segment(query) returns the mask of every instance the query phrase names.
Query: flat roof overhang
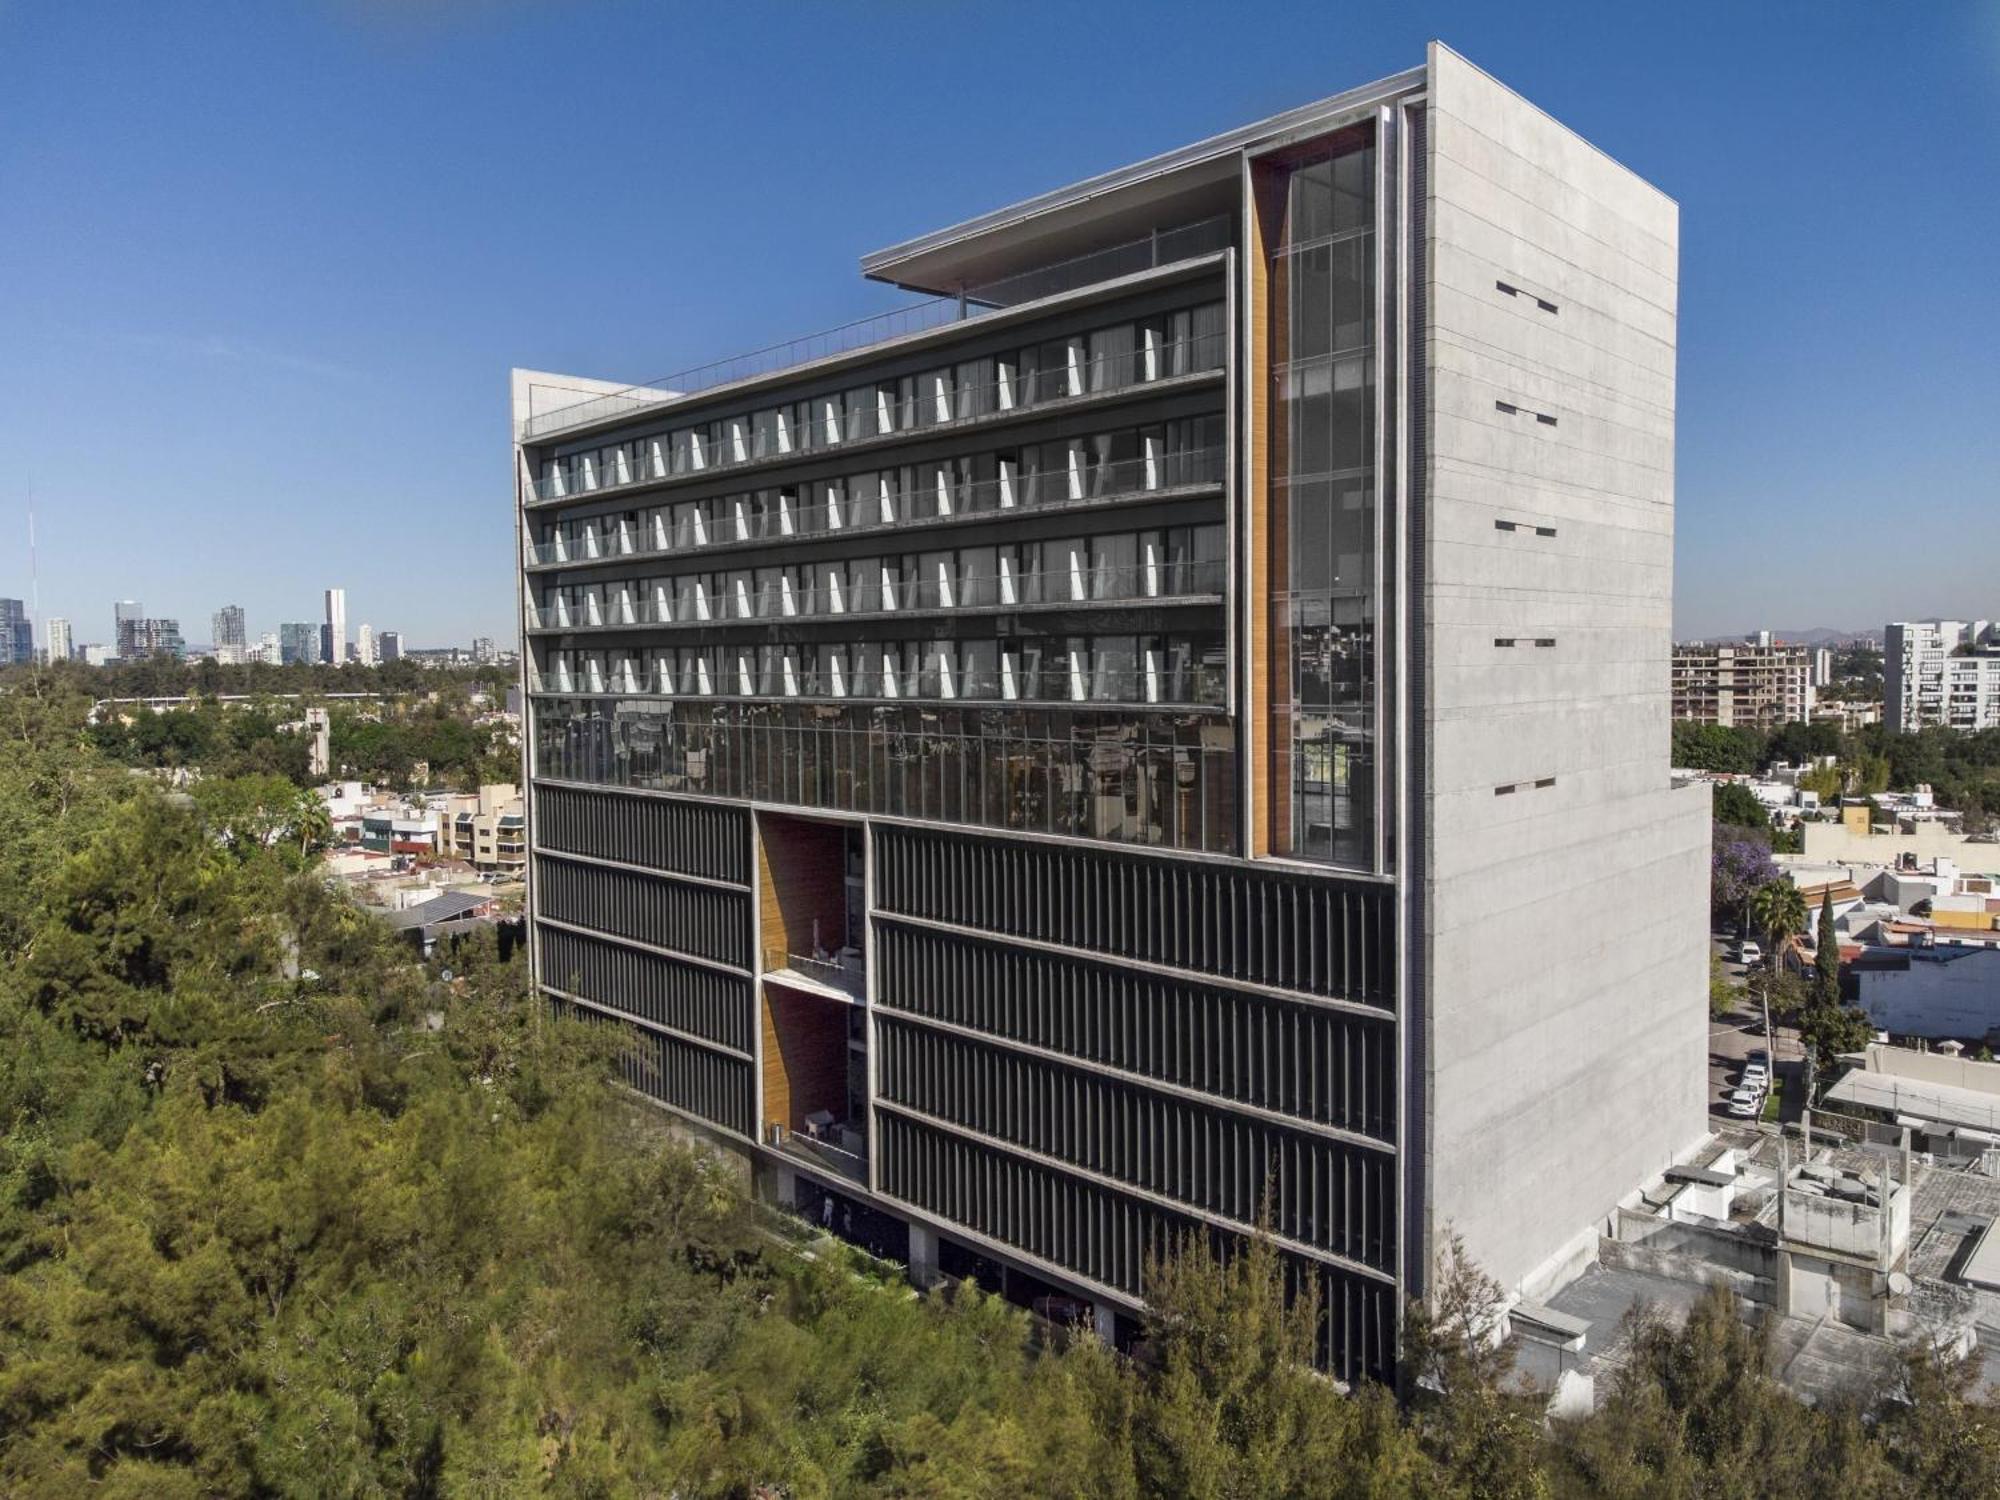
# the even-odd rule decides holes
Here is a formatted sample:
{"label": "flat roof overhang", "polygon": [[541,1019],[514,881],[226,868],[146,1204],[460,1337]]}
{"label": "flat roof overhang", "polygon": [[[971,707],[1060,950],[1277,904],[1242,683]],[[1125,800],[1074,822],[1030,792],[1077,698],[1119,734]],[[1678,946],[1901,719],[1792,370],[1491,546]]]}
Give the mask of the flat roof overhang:
{"label": "flat roof overhang", "polygon": [[1239,206],[1238,163],[1243,153],[1330,130],[1385,102],[1424,89],[1428,68],[1420,66],[1172,151],[997,210],[862,257],[863,275],[912,290],[946,295],[1028,269],[1067,259],[1146,232],[1235,210]]}

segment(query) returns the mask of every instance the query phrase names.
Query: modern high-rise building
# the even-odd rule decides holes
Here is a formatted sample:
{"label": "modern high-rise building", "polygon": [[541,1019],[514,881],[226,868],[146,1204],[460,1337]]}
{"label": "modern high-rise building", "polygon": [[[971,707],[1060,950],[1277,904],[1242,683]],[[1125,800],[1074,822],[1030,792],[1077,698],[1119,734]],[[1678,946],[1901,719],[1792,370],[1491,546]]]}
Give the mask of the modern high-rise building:
{"label": "modern high-rise building", "polygon": [[353,660],[359,665],[372,667],[378,664],[377,642],[372,626],[365,622],[358,626],[354,645]]}
{"label": "modern high-rise building", "polygon": [[19,599],[0,598],[0,665],[29,665],[35,662],[35,651],[33,625],[24,602]]}
{"label": "modern high-rise building", "polygon": [[403,654],[403,639],[400,631],[385,630],[378,636],[378,642],[380,661],[385,664],[399,660]]}
{"label": "modern high-rise building", "polygon": [[472,639],[471,655],[475,664],[494,664],[498,659],[498,650],[492,637],[479,636]]}
{"label": "modern high-rise building", "polygon": [[2000,726],[2000,624],[1990,620],[1895,622],[1885,626],[1884,667],[1884,722],[1904,732],[1941,726],[1969,733]]}
{"label": "modern high-rise building", "polygon": [[144,654],[137,629],[145,617],[143,605],[137,600],[121,600],[114,603],[114,634],[113,641],[118,657],[129,658]]}
{"label": "modern high-rise building", "polygon": [[1680,720],[1734,727],[1771,727],[1790,722],[1809,722],[1814,714],[1815,696],[1812,655],[1806,647],[1771,643],[1769,639],[1733,644],[1676,644],[1672,658],[1672,715]]}
{"label": "modern high-rise building", "polygon": [[324,593],[324,625],[322,631],[323,662],[335,665],[343,665],[347,658],[346,605],[344,588],[329,588]]}
{"label": "modern high-rise building", "polygon": [[225,605],[212,616],[212,648],[217,662],[225,664],[239,664],[249,659],[249,647],[244,609],[237,605]]}
{"label": "modern high-rise building", "polygon": [[46,628],[48,659],[51,663],[70,660],[76,654],[71,623],[65,617],[51,617],[46,622]]}
{"label": "modern high-rise building", "polygon": [[281,664],[312,663],[323,659],[320,627],[310,622],[283,622],[279,630],[279,648]]}
{"label": "modern high-rise building", "polygon": [[252,654],[255,661],[274,666],[283,664],[285,659],[279,632],[267,631],[261,635],[257,646]]}
{"label": "modern high-rise building", "polygon": [[[623,1028],[631,1085],[753,1163],[763,1190],[919,1269],[1001,1274],[1012,1291],[1067,1290],[1115,1334],[1143,1300],[1146,1257],[1184,1233],[1237,1237],[1267,1219],[1298,1278],[1323,1292],[1327,1362],[1342,1375],[1391,1376],[1398,1318],[1450,1234],[1510,1290],[1539,1297],[1589,1260],[1612,1207],[1705,1137],[1707,793],[1671,787],[1668,764],[1678,210],[1670,199],[1451,52],[1435,45],[1421,67],[866,256],[866,275],[931,297],[883,322],[639,388],[517,370],[513,383],[528,739],[533,963],[552,1005]],[[1615,939],[1590,915],[1624,891]]]}
{"label": "modern high-rise building", "polygon": [[187,649],[177,619],[146,617],[119,621],[120,637],[118,655],[121,659],[136,660],[164,654],[178,660],[184,658]]}

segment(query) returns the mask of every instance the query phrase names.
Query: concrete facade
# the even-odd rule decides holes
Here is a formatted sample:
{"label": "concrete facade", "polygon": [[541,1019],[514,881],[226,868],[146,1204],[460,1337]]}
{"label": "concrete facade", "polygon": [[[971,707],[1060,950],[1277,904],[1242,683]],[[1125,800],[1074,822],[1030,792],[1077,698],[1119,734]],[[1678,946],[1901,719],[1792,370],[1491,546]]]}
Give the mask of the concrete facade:
{"label": "concrete facade", "polygon": [[[1669,1165],[1705,1133],[1705,905],[1710,820],[1704,792],[1669,788],[1666,678],[1671,648],[1677,205],[1445,47],[1432,47],[1434,246],[1431,349],[1436,442],[1425,628],[1430,636],[1433,781],[1429,831],[1431,1234],[1456,1229],[1477,1261],[1506,1286],[1533,1289],[1573,1235],[1599,1223],[1637,1182]],[[1584,919],[1610,889],[1644,894],[1617,925]],[[1495,640],[1553,637],[1555,645],[1524,654]],[[1500,402],[1557,419],[1555,426],[1499,410]],[[1497,281],[1534,295],[1501,295]]]}

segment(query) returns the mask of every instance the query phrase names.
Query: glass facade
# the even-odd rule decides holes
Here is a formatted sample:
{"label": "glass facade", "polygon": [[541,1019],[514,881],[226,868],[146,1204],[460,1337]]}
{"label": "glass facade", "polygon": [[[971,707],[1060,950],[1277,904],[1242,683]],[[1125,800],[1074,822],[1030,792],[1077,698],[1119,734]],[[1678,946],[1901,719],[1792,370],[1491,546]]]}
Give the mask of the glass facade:
{"label": "glass facade", "polygon": [[1375,864],[1378,810],[1377,623],[1382,616],[1376,458],[1376,152],[1369,132],[1338,135],[1283,162],[1280,231],[1273,241],[1269,271],[1272,400],[1271,475],[1274,547],[1270,631],[1272,647],[1272,732],[1283,768],[1274,778],[1273,846],[1277,853],[1367,869]]}
{"label": "glass facade", "polygon": [[1226,304],[1213,301],[1076,332],[985,358],[957,361],[917,374],[878,379],[777,406],[547,456],[535,480],[533,499],[542,503],[570,499],[609,489],[835,451],[900,435],[946,428],[1046,405],[1220,370],[1227,357]]}
{"label": "glass facade", "polygon": [[1235,852],[1235,733],[1221,714],[1081,711],[1028,708],[755,703],[647,704],[618,698],[543,698],[534,705],[537,774],[542,778],[666,791],[1211,852]]}

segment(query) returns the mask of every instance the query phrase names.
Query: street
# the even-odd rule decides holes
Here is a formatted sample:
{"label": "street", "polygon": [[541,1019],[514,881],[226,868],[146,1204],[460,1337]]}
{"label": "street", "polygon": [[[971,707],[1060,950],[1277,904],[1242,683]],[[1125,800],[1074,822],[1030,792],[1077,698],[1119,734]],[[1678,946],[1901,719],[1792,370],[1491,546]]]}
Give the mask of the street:
{"label": "street", "polygon": [[[1761,1008],[1754,1005],[1745,991],[1740,1008],[1726,1016],[1709,1020],[1709,1112],[1728,1120],[1727,1103],[1740,1078],[1742,1066],[1749,1052],[1766,1046]],[[1795,1032],[1774,1022],[1771,1046],[1775,1070],[1785,1081],[1784,1120],[1796,1118],[1798,1092],[1802,1083],[1803,1051]],[[1746,985],[1747,971],[1736,959],[1737,939],[1728,931],[1719,928],[1711,933],[1711,949],[1722,958],[1724,969],[1733,984],[1741,988]]]}

